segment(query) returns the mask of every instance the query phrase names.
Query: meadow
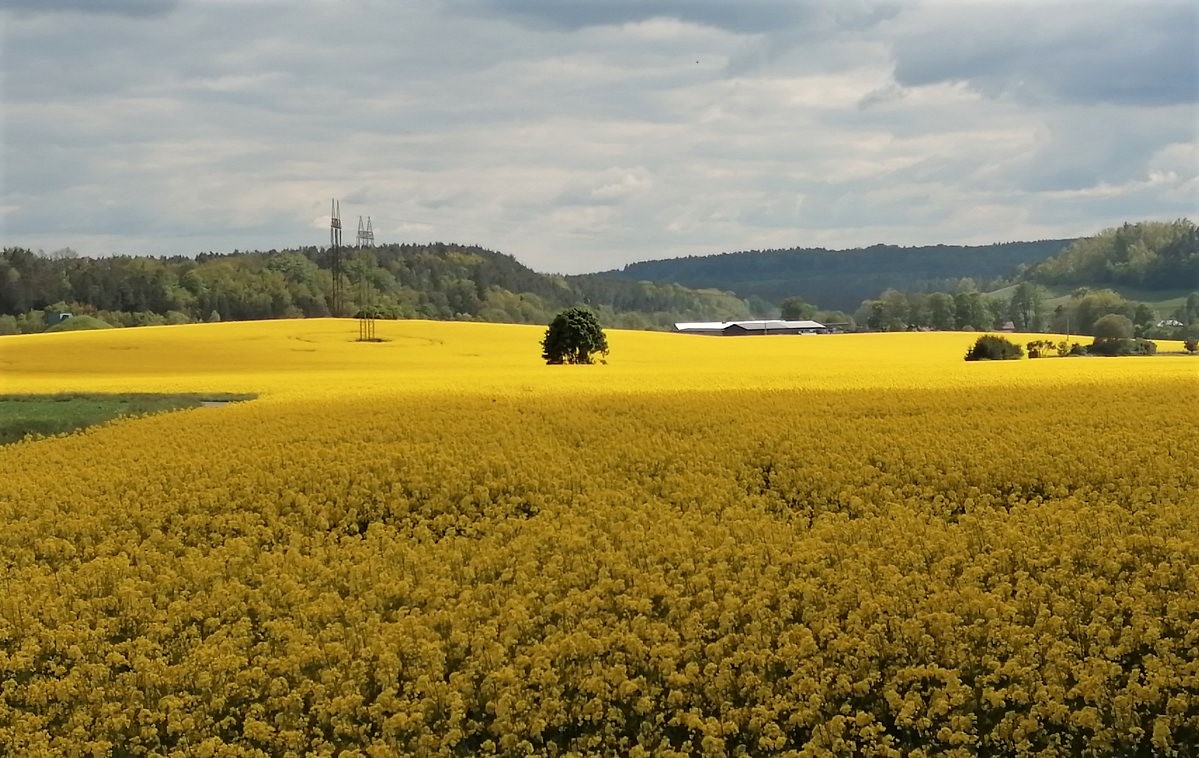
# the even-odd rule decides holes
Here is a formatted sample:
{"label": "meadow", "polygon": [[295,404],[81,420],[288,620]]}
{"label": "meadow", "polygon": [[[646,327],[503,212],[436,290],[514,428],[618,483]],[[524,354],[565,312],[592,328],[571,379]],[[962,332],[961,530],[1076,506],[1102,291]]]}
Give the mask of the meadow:
{"label": "meadow", "polygon": [[310,320],[155,327],[0,338],[0,393],[115,392],[256,393],[255,401],[120,420],[69,435],[0,446],[0,753],[18,755],[931,755],[1195,755],[1199,730],[1199,360],[1182,356],[963,362],[975,334],[935,333],[731,338],[611,331],[607,365],[546,367],[538,357],[541,328],[468,323],[379,322],[380,344],[356,343],[354,321]]}

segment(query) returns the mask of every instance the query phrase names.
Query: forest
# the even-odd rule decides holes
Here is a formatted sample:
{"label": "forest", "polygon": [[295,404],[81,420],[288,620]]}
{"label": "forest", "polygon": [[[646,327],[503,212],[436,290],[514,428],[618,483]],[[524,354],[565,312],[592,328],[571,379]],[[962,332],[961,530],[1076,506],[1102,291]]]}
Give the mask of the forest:
{"label": "forest", "polygon": [[[879,245],[857,250],[800,249],[744,252],[637,263],[609,275],[641,276],[693,286],[718,287],[745,297],[762,297],[780,305],[784,318],[810,318],[872,331],[943,330],[991,330],[1010,326],[1017,331],[1091,334],[1095,320],[1113,313],[1131,319],[1138,337],[1176,339],[1191,335],[1199,321],[1199,231],[1190,220],[1127,223],[1086,238],[972,247],[944,246],[909,248]],[[844,308],[846,312],[820,309]]]}
{"label": "forest", "polygon": [[987,295],[976,291],[964,292],[905,293],[892,289],[862,303],[853,316],[853,322],[869,331],[908,331],[916,329],[981,331],[1006,328],[1021,332],[1048,332],[1058,334],[1092,335],[1095,323],[1102,317],[1113,314],[1127,317],[1132,323],[1135,336],[1153,339],[1180,339],[1199,334],[1199,292],[1192,292],[1177,306],[1165,313],[1149,304],[1128,299],[1113,289],[1078,288],[1064,297],[1052,297],[1048,290],[1030,282],[1022,282],[1011,289],[1008,295]]}
{"label": "forest", "polygon": [[[566,307],[586,305],[610,328],[667,329],[676,321],[731,320],[754,317],[812,318],[842,330],[989,330],[1010,327],[1020,331],[1089,334],[1096,319],[1111,313],[1126,316],[1140,338],[1179,339],[1199,327],[1199,231],[1190,220],[1128,223],[1082,239],[1009,243],[975,247],[945,246],[906,248],[882,245],[849,251],[801,250],[743,252],[632,264],[619,271],[567,276],[537,273],[510,256],[479,247],[448,244],[391,244],[345,251],[345,316],[368,312],[383,318],[416,318],[542,324]],[[0,334],[35,332],[51,328],[59,311],[90,316],[114,326],[328,316],[332,297],[331,253],[321,248],[202,254],[195,257],[79,257],[68,250],[45,254],[15,247],[0,252]]]}
{"label": "forest", "polygon": [[[854,314],[858,322],[873,330],[892,331],[914,328],[949,329],[992,329],[1009,322],[1018,331],[1090,334],[1096,320],[1110,314],[1125,316],[1132,322],[1138,337],[1171,339],[1193,336],[1199,322],[1199,230],[1186,218],[1172,222],[1128,223],[1073,242],[1059,253],[1031,267],[1020,267],[1015,273],[1016,283],[988,295],[964,287],[950,292],[934,292],[887,290],[876,298],[863,301]],[[1156,305],[1126,296],[1120,289],[1170,306]]]}
{"label": "forest", "polygon": [[851,311],[863,301],[889,289],[907,292],[927,292],[959,289],[962,279],[970,279],[970,287],[985,291],[1013,284],[1020,266],[1036,264],[1063,250],[1072,240],[1048,240],[1033,242],[1016,242],[979,246],[942,245],[913,247],[880,244],[858,249],[834,250],[819,248],[798,248],[736,252],[634,263],[616,271],[604,272],[617,277],[639,280],[670,281],[692,287],[710,287],[731,291],[742,297],[758,296],[774,303],[795,295],[822,307]]}
{"label": "forest", "polygon": [[1130,287],[1153,290],[1169,290],[1180,287],[1199,288],[1199,228],[1187,218],[1168,223],[1156,222],[1126,223],[1119,227],[1108,229],[1094,236],[1076,240],[1060,253],[1041,262],[1027,271],[1026,279],[1048,285],[1107,285],[1115,288]]}
{"label": "forest", "polygon": [[692,287],[710,287],[733,292],[742,297],[758,296],[774,303],[793,296],[824,307],[850,311],[890,290],[913,294],[943,292],[996,291],[1026,282],[1052,287],[1168,291],[1199,289],[1199,229],[1188,218],[1168,222],[1127,223],[1084,238],[969,246],[941,245],[918,247],[880,245],[848,250],[805,248],[737,252],[640,262],[606,273],[615,277],[674,282]]}
{"label": "forest", "polygon": [[[81,257],[65,250],[47,255],[14,246],[0,252],[0,334],[42,331],[50,324],[46,316],[64,311],[95,317],[115,327],[205,321],[331,316],[332,263],[329,251],[314,247],[277,251],[162,257],[127,256]],[[564,276],[536,273],[510,256],[475,247],[436,243],[424,245],[393,244],[345,251],[345,316],[369,310],[380,317],[546,324],[561,308],[578,304],[590,306],[607,326],[630,328],[667,328],[678,320],[733,319],[751,316],[746,301],[722,291],[693,289],[674,283],[629,282],[594,275]]]}

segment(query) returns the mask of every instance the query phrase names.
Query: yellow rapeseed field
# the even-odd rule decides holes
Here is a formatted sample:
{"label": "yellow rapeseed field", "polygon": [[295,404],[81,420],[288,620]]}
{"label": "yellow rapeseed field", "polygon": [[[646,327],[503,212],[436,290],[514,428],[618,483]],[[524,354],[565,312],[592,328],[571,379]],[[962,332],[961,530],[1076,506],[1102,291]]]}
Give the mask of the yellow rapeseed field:
{"label": "yellow rapeseed field", "polygon": [[0,447],[0,755],[330,755],[1195,755],[1199,726],[1199,358],[1047,359],[968,364],[961,358],[976,335],[948,333],[720,338],[612,331],[607,365],[546,367],[538,357],[541,328],[467,323],[379,322],[380,344],[357,344],[354,321],[310,320],[142,328],[0,338],[0,392],[131,391],[259,392],[254,402],[119,421],[78,434]]}
{"label": "yellow rapeseed field", "polygon": [[[958,332],[789,336],[776,339],[737,339],[631,331],[609,331],[612,359],[603,369],[546,369],[537,344],[545,328],[532,326],[420,321],[380,321],[378,331],[383,343],[359,343],[354,321],[315,319],[168,326],[8,337],[0,345],[2,392],[105,391],[218,391],[327,396],[355,391],[489,393],[653,391],[899,388],[1016,387],[1108,382],[1124,377],[1147,381],[1197,376],[1194,363],[1167,358],[1072,361],[1045,360],[968,365],[960,359],[977,335]],[[1047,335],[1010,335],[1018,343]],[[1180,343],[1162,342],[1161,350],[1180,350]]]}

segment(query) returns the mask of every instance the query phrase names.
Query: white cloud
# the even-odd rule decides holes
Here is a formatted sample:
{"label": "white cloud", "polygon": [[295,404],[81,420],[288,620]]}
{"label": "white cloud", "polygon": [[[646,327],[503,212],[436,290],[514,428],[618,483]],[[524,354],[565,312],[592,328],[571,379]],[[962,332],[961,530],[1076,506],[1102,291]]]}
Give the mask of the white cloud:
{"label": "white cloud", "polygon": [[[443,5],[334,1],[293,7],[241,0],[183,2],[153,15],[134,0],[110,14],[84,13],[80,2],[61,0],[53,13],[0,11],[3,78],[3,243],[83,251],[173,253],[326,243],[328,198],[342,197],[343,218],[371,215],[379,241],[460,241],[500,249],[543,271],[597,270],[644,258],[776,246],[985,241],[1088,233],[1125,219],[1193,214],[1199,173],[1193,76],[1176,65],[1139,98],[1132,89],[1168,72],[1142,59],[1144,50],[1173,51],[1181,44],[1165,22],[1192,18],[1169,2],[1140,14],[1120,4],[1085,15],[1066,5],[993,2],[967,14],[947,4],[639,1],[443,0]],[[1113,81],[1114,65],[1094,63],[1105,56],[1129,70],[1125,80]]]}

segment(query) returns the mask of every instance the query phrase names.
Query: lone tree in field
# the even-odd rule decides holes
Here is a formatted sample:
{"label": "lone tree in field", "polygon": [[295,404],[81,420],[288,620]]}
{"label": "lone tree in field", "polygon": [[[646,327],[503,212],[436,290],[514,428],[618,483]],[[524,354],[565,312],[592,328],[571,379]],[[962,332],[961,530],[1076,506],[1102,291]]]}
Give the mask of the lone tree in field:
{"label": "lone tree in field", "polygon": [[596,317],[590,310],[580,307],[573,307],[558,314],[548,328],[542,341],[543,357],[547,364],[590,364],[594,362],[593,356],[597,353],[605,357],[609,351],[606,337]]}

